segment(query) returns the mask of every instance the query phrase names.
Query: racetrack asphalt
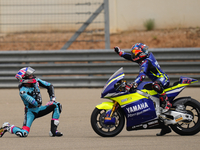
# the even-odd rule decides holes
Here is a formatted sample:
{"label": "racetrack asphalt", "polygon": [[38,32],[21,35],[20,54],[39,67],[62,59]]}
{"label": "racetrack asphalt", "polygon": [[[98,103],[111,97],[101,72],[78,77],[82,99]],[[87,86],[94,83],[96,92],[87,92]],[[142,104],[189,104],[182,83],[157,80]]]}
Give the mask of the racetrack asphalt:
{"label": "racetrack asphalt", "polygon": [[[35,120],[32,125],[30,132],[27,138],[20,138],[13,134],[7,133],[0,139],[0,150],[71,150],[144,150],[173,150],[177,149],[186,150],[195,150],[200,149],[200,133],[193,136],[181,136],[172,131],[171,133],[161,137],[157,137],[156,134],[161,130],[149,130],[127,131],[125,126],[121,133],[115,137],[107,138],[101,137],[94,132],[90,124],[90,117],[92,112],[96,105],[104,101],[110,101],[105,99],[100,98],[102,88],[55,88],[56,100],[61,103],[63,107],[63,110],[60,117],[60,124],[58,128],[64,135],[63,137],[49,137],[51,114]],[[24,116],[24,106],[20,98],[18,89],[0,89],[1,100],[0,111],[1,116],[0,119],[0,126],[5,122],[9,122],[17,126],[22,127]],[[196,88],[186,87],[178,97],[186,96],[190,96],[200,102],[200,88]],[[49,100],[49,98],[45,88],[41,90],[44,106]]]}

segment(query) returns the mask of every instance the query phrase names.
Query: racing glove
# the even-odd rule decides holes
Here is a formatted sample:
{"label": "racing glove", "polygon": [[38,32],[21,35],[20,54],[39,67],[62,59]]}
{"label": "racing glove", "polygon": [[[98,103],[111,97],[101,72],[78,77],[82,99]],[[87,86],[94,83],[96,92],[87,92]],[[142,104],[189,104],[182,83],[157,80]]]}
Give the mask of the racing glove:
{"label": "racing glove", "polygon": [[131,87],[132,89],[133,84],[131,82],[129,85],[128,83],[125,87],[125,90],[128,91],[130,91]]}
{"label": "racing glove", "polygon": [[117,47],[114,47],[115,52],[120,56],[122,56],[124,54],[124,50],[123,52],[119,47],[115,46]]}
{"label": "racing glove", "polygon": [[133,82],[132,85],[133,85],[132,88],[136,89],[138,86],[139,85],[135,82]]}
{"label": "racing glove", "polygon": [[55,102],[56,102],[56,97],[55,96],[51,96],[50,99],[49,103],[48,101],[46,105],[46,106],[50,106],[51,105]]}
{"label": "racing glove", "polygon": [[138,84],[136,82],[132,82],[134,83],[127,84],[125,88],[127,92],[128,91],[133,90],[137,88]]}
{"label": "racing glove", "polygon": [[56,97],[55,96],[51,96],[50,99],[50,101],[56,101]]}

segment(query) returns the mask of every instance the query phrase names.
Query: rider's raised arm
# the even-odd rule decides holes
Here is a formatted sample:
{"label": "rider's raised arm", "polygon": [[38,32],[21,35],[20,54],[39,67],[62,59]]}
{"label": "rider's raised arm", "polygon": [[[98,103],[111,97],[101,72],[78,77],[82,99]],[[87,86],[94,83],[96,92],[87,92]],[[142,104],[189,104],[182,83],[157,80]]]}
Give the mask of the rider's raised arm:
{"label": "rider's raised arm", "polygon": [[114,47],[115,52],[120,56],[130,61],[133,61],[130,53],[126,53],[118,47]]}
{"label": "rider's raised arm", "polygon": [[130,61],[133,61],[130,53],[125,53],[124,51],[124,54],[120,57],[122,57]]}

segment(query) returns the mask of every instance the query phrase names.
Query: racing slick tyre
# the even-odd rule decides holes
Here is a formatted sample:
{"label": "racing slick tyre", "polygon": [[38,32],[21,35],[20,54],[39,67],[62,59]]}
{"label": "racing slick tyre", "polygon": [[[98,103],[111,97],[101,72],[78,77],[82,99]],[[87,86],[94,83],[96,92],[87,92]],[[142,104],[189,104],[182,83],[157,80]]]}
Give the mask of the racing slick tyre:
{"label": "racing slick tyre", "polygon": [[177,100],[173,103],[173,106],[178,104],[182,104],[184,105],[187,112],[189,114],[193,116],[193,120],[189,122],[190,121],[184,121],[176,123],[178,124],[171,125],[172,130],[178,134],[181,135],[193,135],[197,134],[200,130],[200,103],[196,100],[189,97],[187,98],[181,98]]}
{"label": "racing slick tyre", "polygon": [[104,119],[106,114],[106,110],[102,109],[95,108],[91,115],[91,125],[94,131],[99,135],[103,137],[113,137],[119,134],[122,130],[124,126],[125,122],[124,114],[123,113],[121,109],[118,109],[114,112],[112,117],[115,117],[116,120],[115,125],[108,125],[104,124]]}

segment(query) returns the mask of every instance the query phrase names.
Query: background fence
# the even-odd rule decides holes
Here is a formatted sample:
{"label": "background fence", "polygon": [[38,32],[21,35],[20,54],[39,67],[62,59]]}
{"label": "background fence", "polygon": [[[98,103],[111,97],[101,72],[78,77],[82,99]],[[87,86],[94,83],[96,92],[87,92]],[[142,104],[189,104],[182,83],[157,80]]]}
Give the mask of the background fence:
{"label": "background fence", "polygon": [[[17,50],[43,50],[42,45],[46,46],[54,44],[55,45],[54,49],[58,49],[63,48],[55,44],[62,43],[58,45],[64,45],[75,33],[79,29],[84,25],[87,27],[83,32],[79,30],[78,34],[83,33],[79,38],[77,38],[76,42],[85,42],[83,43],[93,42],[93,43],[105,41],[104,36],[102,36],[105,32],[109,34],[109,32],[105,30],[105,22],[109,22],[109,18],[105,21],[105,13],[104,8],[109,8],[104,6],[104,1],[107,2],[108,0],[56,0],[33,0],[35,1],[29,0],[0,0],[0,49],[10,50],[9,47],[11,47]],[[98,13],[96,10],[102,6]],[[96,16],[92,18],[93,19],[88,20],[91,16]],[[109,29],[109,24],[107,29]]]}
{"label": "background fence", "polygon": [[[124,67],[125,79],[129,82],[133,82],[139,72],[139,68],[137,64],[132,62],[126,61],[121,57],[120,57],[112,50],[69,50],[67,51],[0,51],[0,88],[14,88],[18,86],[18,81],[14,77],[20,68],[27,66],[34,68],[36,70],[35,75],[40,78],[45,80],[51,83],[56,87],[85,87],[89,88],[94,87],[100,87],[102,88],[110,76],[117,70],[121,67]],[[176,81],[178,81],[180,76],[186,76],[200,80],[200,48],[176,48],[172,49],[150,49],[149,51],[153,52],[162,69],[168,74],[171,81],[171,85]],[[196,83],[190,86],[200,86],[200,82]],[[128,52],[131,50],[124,50]]]}

